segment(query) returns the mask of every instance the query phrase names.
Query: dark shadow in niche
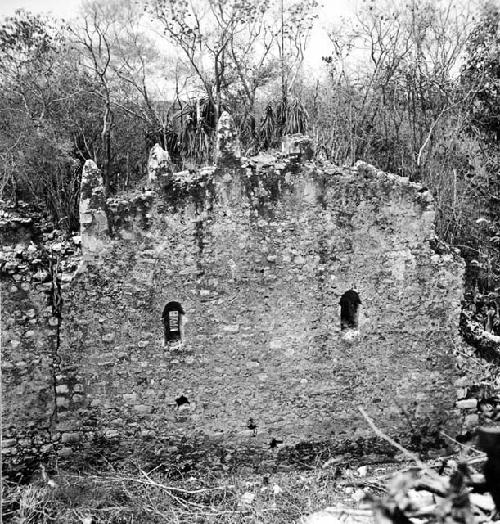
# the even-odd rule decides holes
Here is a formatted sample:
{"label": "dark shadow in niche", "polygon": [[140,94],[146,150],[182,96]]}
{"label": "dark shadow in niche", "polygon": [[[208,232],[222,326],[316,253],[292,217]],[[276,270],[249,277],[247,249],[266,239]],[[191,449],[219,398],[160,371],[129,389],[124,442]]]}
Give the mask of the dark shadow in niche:
{"label": "dark shadow in niche", "polygon": [[253,431],[253,436],[256,436],[257,432],[257,427],[258,427],[254,419],[250,417],[247,423],[247,428]]}
{"label": "dark shadow in niche", "polygon": [[269,446],[271,449],[274,449],[278,447],[279,445],[283,443],[283,440],[279,439],[273,438],[270,443]]}
{"label": "dark shadow in niche", "polygon": [[189,404],[189,400],[183,395],[175,399],[175,403],[176,401],[177,408],[181,407],[182,405]]}
{"label": "dark shadow in niche", "polygon": [[340,299],[340,324],[341,330],[353,329],[358,330],[358,320],[359,306],[361,302],[359,295],[354,288],[345,292]]}
{"label": "dark shadow in niche", "polygon": [[162,315],[164,327],[164,343],[166,346],[169,342],[182,341],[183,335],[183,323],[184,311],[180,303],[175,301],[171,301],[165,305]]}

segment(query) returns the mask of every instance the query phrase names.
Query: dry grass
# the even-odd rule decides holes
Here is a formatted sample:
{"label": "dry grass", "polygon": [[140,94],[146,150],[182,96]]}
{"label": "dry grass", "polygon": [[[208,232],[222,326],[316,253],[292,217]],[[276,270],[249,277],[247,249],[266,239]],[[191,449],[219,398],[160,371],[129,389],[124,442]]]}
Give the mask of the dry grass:
{"label": "dry grass", "polygon": [[[356,475],[346,470],[341,474],[336,466],[324,468],[318,467],[311,471],[279,473],[267,476],[257,475],[225,475],[221,473],[213,476],[187,477],[181,480],[171,481],[155,471],[147,473],[139,469],[135,474],[110,472],[95,474],[74,474],[60,472],[51,479],[57,485],[53,488],[41,479],[29,485],[17,485],[4,482],[3,513],[5,523],[70,523],[89,524],[134,523],[256,523],[289,524],[314,511],[343,502],[355,505],[351,495],[356,489]],[[377,493],[381,485],[362,481],[366,491]]]}

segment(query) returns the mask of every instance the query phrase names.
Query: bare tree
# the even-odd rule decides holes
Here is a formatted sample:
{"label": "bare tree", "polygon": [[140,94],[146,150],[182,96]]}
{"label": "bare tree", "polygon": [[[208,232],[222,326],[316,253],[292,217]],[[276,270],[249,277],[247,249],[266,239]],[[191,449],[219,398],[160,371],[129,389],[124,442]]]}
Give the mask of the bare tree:
{"label": "bare tree", "polygon": [[94,1],[87,1],[82,6],[82,22],[80,27],[72,30],[76,44],[80,45],[85,52],[88,59],[87,67],[92,70],[100,86],[99,95],[103,103],[101,139],[102,153],[102,171],[106,192],[109,193],[111,178],[111,131],[113,123],[113,112],[111,100],[112,82],[111,59],[112,55],[111,46],[111,31],[112,22],[106,14],[107,5]]}
{"label": "bare tree", "polygon": [[[330,37],[334,46],[333,66],[342,61],[342,52],[347,52],[351,60],[362,64],[362,77],[352,68],[340,66],[341,73],[332,68],[338,86],[343,85],[345,89],[355,88],[357,96],[348,98],[353,102],[352,120],[349,126],[352,139],[350,150],[350,160],[366,156],[373,148],[385,143],[391,150],[392,157],[386,157],[392,164],[399,163],[404,170],[418,175],[422,167],[423,153],[432,149],[434,134],[440,121],[451,109],[465,102],[463,93],[456,89],[456,78],[460,65],[460,58],[466,44],[471,15],[467,6],[456,0],[442,0],[438,2],[403,2],[396,0],[365,2],[357,13],[355,22],[350,30],[332,31]],[[389,145],[394,142],[407,151],[397,159],[394,155],[396,150]],[[359,57],[369,57],[368,63]],[[394,169],[390,164],[383,167]]]}
{"label": "bare tree", "polygon": [[149,9],[156,19],[161,23],[166,36],[186,58],[197,78],[214,111],[214,121],[217,121],[220,112],[223,93],[230,81],[228,73],[228,47],[233,34],[244,20],[242,14],[243,10],[238,2],[224,2],[220,0],[209,0],[200,3],[186,2],[182,0],[150,0]]}
{"label": "bare tree", "polygon": [[149,0],[149,9],[155,19],[160,21],[165,34],[186,59],[199,82],[200,87],[213,107],[214,121],[218,118],[223,103],[227,104],[232,100],[243,101],[244,108],[241,119],[242,126],[247,128],[249,137],[255,141],[256,135],[256,105],[257,93],[260,88],[279,76],[278,64],[281,64],[282,97],[281,114],[283,128],[287,112],[287,96],[292,92],[304,58],[304,51],[316,13],[317,0],[310,0],[306,2],[274,0],[208,0],[187,2],[183,0]]}

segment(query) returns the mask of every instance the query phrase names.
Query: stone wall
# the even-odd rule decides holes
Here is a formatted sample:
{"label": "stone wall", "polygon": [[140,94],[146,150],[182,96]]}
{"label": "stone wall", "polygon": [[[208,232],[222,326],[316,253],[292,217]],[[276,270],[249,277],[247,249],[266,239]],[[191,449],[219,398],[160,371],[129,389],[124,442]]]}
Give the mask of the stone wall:
{"label": "stone wall", "polygon": [[72,240],[64,241],[53,227],[43,225],[39,216],[34,219],[23,215],[34,213],[20,205],[17,210],[3,202],[3,208],[0,214],[0,234],[2,245],[0,252],[2,396],[2,454],[4,462],[20,467],[50,455],[61,436],[54,432],[58,406],[56,399],[58,384],[60,359],[57,353],[60,327],[60,295],[68,286],[79,259],[79,246]]}
{"label": "stone wall", "polygon": [[[402,435],[424,423],[453,425],[453,340],[457,333],[461,287],[462,264],[452,254],[438,255],[432,249],[434,212],[429,194],[404,179],[381,173],[363,163],[355,169],[319,168],[313,165],[259,158],[243,167],[168,175],[158,187],[156,197],[144,203],[140,212],[128,210],[136,218],[121,227],[115,218],[115,240],[101,260],[77,276],[66,300],[60,353],[65,363],[79,362],[84,375],[83,406],[71,403],[67,408],[70,425],[80,421],[82,430],[90,430],[83,418],[72,419],[75,409],[85,407],[106,434],[128,438],[138,434],[208,437],[268,444],[275,438],[292,445],[302,441],[338,440],[371,434],[355,406],[363,405],[385,430]],[[162,317],[163,306],[172,299],[181,302],[188,318],[183,346],[164,347]],[[348,341],[340,331],[339,298],[355,283],[362,301],[359,335]]]}
{"label": "stone wall", "polygon": [[[50,451],[51,440],[49,431],[55,407],[55,401],[52,366],[52,357],[55,341],[57,325],[46,305],[45,294],[37,290],[29,280],[24,280],[22,273],[18,273],[14,276],[22,276],[23,280],[2,279],[2,316],[4,320],[2,324],[2,426],[4,455],[20,455],[28,460],[38,454]],[[5,311],[13,312],[6,319]]]}
{"label": "stone wall", "polygon": [[[99,436],[126,441],[152,437],[269,449],[274,441],[290,447],[302,442],[328,442],[334,446],[373,435],[356,407],[361,405],[382,429],[408,443],[423,432],[443,429],[456,436],[459,424],[455,386],[453,346],[457,343],[463,264],[455,254],[434,252],[434,211],[430,194],[418,185],[361,163],[351,169],[300,161],[303,142],[293,140],[293,152],[275,157],[263,154],[241,161],[227,122],[222,130],[224,148],[217,167],[175,174],[157,161],[147,189],[108,200],[104,215],[101,199],[92,199],[92,187],[85,189],[85,243],[91,252],[65,289],[57,351],[60,361],[54,393],[57,412],[51,423],[60,455],[69,453],[75,442]],[[183,342],[164,345],[162,314],[166,302],[180,301],[187,318]],[[340,331],[339,299],[354,284],[361,297],[358,333]],[[86,176],[83,183],[100,185],[99,179]]]}

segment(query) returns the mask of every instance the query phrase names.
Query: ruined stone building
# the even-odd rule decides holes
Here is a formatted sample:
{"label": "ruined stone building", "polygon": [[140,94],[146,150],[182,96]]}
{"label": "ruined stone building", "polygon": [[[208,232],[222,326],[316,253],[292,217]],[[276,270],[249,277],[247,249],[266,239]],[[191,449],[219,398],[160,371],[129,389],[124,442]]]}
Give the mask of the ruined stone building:
{"label": "ruined stone building", "polygon": [[[241,159],[227,114],[220,124],[217,166],[173,173],[167,154],[156,145],[150,161],[149,178],[142,189],[105,200],[99,169],[90,160],[85,164],[81,197],[82,259],[77,270],[62,280],[62,301],[58,310],[46,297],[60,282],[40,282],[27,270],[4,266],[2,274],[3,412],[4,460],[54,453],[64,456],[96,439],[190,439],[240,447],[269,448],[272,440],[290,448],[302,442],[328,442],[333,446],[374,435],[357,408],[361,405],[381,429],[405,442],[424,427],[443,428],[456,436],[458,425],[453,347],[457,339],[464,264],[455,253],[435,252],[434,211],[431,195],[419,185],[361,163],[349,168],[311,162],[306,140],[290,139],[283,154]],[[18,234],[11,245],[24,242]]]}

